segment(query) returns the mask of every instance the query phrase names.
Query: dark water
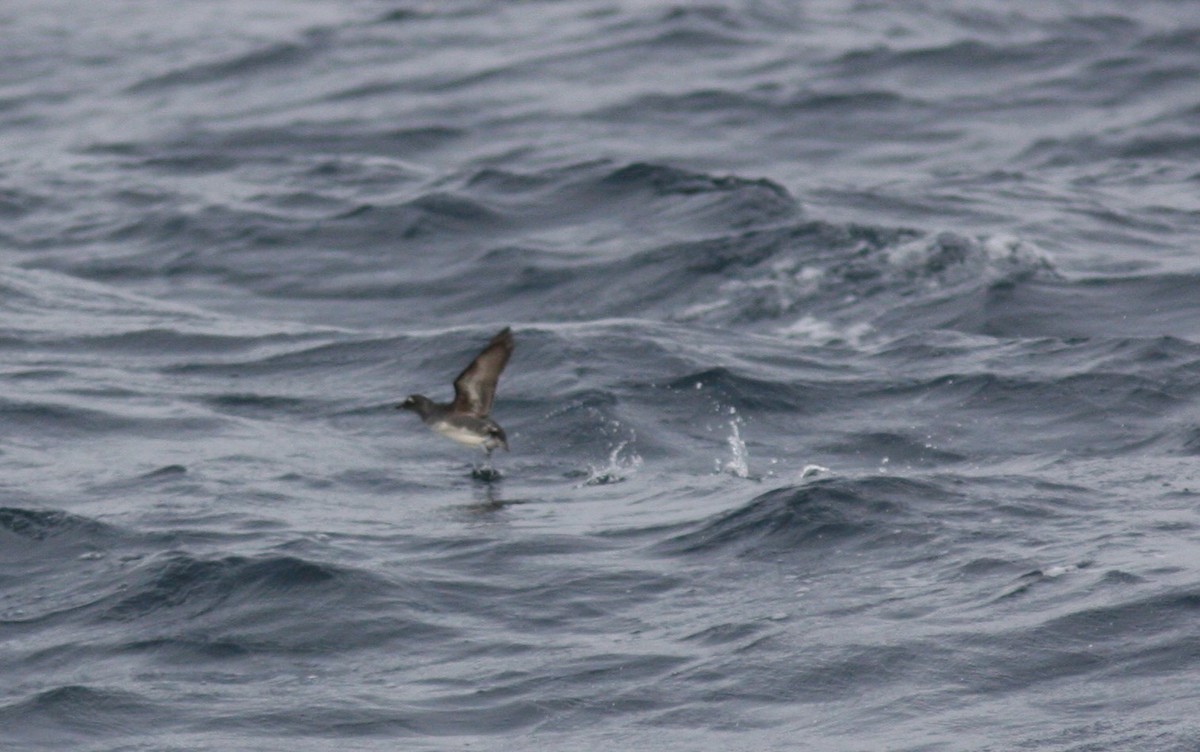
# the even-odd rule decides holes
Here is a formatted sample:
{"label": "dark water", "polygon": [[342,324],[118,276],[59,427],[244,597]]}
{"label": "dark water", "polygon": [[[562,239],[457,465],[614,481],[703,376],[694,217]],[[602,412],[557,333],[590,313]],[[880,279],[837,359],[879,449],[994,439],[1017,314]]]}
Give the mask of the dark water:
{"label": "dark water", "polygon": [[[610,0],[420,3],[325,0],[164,3],[11,0],[0,8],[0,686],[0,743],[15,750],[1192,750],[1200,738],[1200,166],[1200,6],[1190,2],[734,2],[698,4]],[[493,332],[511,323],[519,342],[494,410],[513,443],[491,485],[470,477],[481,456],[434,437],[392,406],[410,391],[447,397],[451,378]]]}

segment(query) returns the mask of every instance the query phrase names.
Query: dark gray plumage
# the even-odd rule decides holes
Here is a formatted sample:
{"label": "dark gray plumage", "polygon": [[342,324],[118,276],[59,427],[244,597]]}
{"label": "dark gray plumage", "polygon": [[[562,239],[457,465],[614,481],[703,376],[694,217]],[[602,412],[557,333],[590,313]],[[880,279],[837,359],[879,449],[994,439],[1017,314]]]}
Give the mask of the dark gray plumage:
{"label": "dark gray plumage", "polygon": [[455,397],[451,403],[436,403],[422,395],[411,395],[396,408],[410,410],[418,414],[424,423],[437,433],[464,444],[481,447],[490,455],[495,448],[509,449],[504,430],[489,417],[498,380],[514,349],[514,341],[510,328],[506,327],[492,338],[487,345],[454,381]]}

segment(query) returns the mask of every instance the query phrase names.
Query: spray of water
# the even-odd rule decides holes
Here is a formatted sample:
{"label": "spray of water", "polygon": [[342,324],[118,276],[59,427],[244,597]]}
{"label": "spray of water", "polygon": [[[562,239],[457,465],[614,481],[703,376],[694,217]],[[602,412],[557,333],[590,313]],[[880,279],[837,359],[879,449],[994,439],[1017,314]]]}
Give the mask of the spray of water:
{"label": "spray of water", "polygon": [[635,437],[620,441],[611,450],[604,465],[599,467],[589,465],[588,476],[582,485],[589,486],[603,485],[621,482],[637,471],[644,460],[630,447]]}
{"label": "spray of water", "polygon": [[734,408],[730,408],[730,412],[736,415],[729,421],[730,433],[726,440],[730,449],[731,457],[729,461],[725,463],[723,471],[739,478],[749,478],[749,456],[745,441],[742,439],[740,430],[741,420],[736,414]]}
{"label": "spray of water", "polygon": [[749,478],[749,456],[747,446],[741,435],[742,420],[734,407],[728,407],[728,414],[732,416],[728,422],[730,433],[725,440],[730,450],[730,457],[726,462],[717,457],[714,462],[714,471],[718,473],[727,473],[739,478]]}

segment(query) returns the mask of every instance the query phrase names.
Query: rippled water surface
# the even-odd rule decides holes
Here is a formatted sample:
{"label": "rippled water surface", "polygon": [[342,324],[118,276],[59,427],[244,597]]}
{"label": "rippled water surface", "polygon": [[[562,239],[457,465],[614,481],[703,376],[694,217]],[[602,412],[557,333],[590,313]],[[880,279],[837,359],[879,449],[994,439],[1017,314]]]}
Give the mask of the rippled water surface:
{"label": "rippled water surface", "polygon": [[[1200,739],[1200,293],[1200,7],[1188,2],[659,2],[655,0],[128,2],[13,0],[0,7],[0,460],[0,741],[7,750],[145,750],[1188,750]],[[455,374],[505,324],[518,341],[493,411],[512,443],[490,483],[478,471],[483,455],[438,438],[393,406],[413,391],[446,400]]]}

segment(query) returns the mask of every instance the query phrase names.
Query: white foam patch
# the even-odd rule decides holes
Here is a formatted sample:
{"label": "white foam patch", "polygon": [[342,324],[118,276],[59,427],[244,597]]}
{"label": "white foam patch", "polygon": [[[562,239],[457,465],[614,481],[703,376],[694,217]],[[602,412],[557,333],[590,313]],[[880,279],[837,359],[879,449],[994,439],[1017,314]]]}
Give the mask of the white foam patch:
{"label": "white foam patch", "polygon": [[818,344],[841,341],[856,347],[861,345],[863,339],[873,332],[873,328],[867,322],[858,322],[845,326],[839,326],[807,314],[792,323],[777,329],[775,333],[786,337],[806,340]]}
{"label": "white foam patch", "polygon": [[1052,254],[1032,243],[1015,236],[1003,234],[973,238],[947,232],[912,240],[888,250],[885,255],[887,262],[897,269],[909,275],[928,278],[931,283],[952,283],[977,280],[980,273],[992,278],[1054,271]]}
{"label": "white foam patch", "polygon": [[685,320],[698,319],[729,306],[731,302],[727,299],[722,298],[715,301],[707,303],[695,304],[684,309],[678,314],[678,318]]}

